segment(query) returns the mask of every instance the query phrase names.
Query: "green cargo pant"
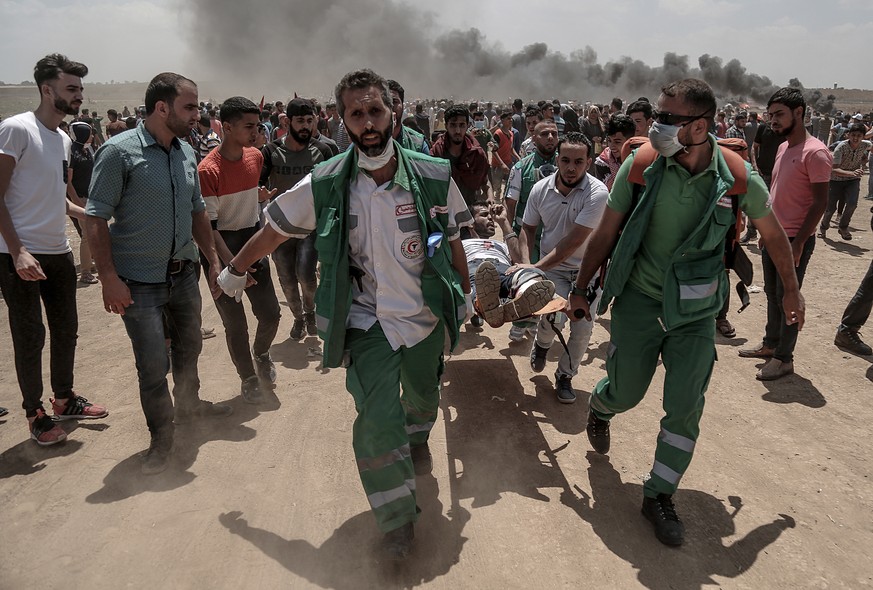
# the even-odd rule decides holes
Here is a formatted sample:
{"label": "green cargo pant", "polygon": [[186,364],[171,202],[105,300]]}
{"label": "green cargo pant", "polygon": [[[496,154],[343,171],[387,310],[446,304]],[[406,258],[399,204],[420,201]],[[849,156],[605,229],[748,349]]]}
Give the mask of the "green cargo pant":
{"label": "green cargo pant", "polygon": [[634,407],[642,400],[650,384],[660,356],[666,371],[663,400],[665,415],[662,419],[651,475],[644,485],[644,495],[655,498],[659,493],[673,494],[690,463],[699,432],[699,424],[705,401],[704,394],[708,386],[715,359],[715,330],[713,318],[705,318],[665,332],[658,319],[662,313],[662,303],[627,286],[614,303],[611,314],[611,340],[607,362],[607,376],[597,384],[591,398],[591,408],[598,417],[605,420]]}
{"label": "green cargo pant", "polygon": [[346,387],[353,397],[358,415],[353,426],[353,446],[363,486],[380,529],[387,532],[417,520],[418,511],[415,496],[415,477],[410,456],[410,445],[425,444],[436,419],[439,403],[440,378],[444,368],[443,355],[445,329],[442,323],[423,341],[409,348],[401,346],[397,351],[392,350],[378,321],[369,330],[351,329],[347,330],[346,345],[350,352],[350,364],[347,370]]}

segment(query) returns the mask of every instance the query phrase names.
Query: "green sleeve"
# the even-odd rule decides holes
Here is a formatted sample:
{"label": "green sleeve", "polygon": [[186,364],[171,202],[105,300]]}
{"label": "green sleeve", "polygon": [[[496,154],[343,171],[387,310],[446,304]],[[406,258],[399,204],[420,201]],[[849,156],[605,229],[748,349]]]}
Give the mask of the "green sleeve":
{"label": "green sleeve", "polygon": [[767,188],[763,180],[756,171],[752,171],[748,181],[747,192],[740,198],[740,208],[752,219],[758,219],[764,217],[769,214],[771,210],[770,203],[770,196]]}
{"label": "green sleeve", "polygon": [[628,177],[634,157],[632,153],[623,163],[617,173],[607,201],[607,206],[617,212],[622,213],[627,213],[631,208],[633,193],[633,186]]}

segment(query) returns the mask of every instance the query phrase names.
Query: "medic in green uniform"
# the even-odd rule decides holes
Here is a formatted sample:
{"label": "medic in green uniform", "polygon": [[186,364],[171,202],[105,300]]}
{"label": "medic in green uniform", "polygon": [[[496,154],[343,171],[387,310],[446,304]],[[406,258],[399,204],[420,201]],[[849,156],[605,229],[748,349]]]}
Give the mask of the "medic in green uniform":
{"label": "medic in green uniform", "polygon": [[[731,199],[738,198],[739,208],[753,219],[770,252],[785,285],[784,309],[790,322],[803,326],[804,311],[788,239],[769,207],[768,193],[762,179],[746,167],[746,192],[736,197],[728,196],[735,182],[725,157],[739,157],[718,149],[715,137],[709,134],[717,105],[711,88],[702,80],[686,79],[663,87],[650,133],[651,146],[661,155],[643,172],[644,185],[635,208],[631,181],[634,157],[629,157],[620,168],[600,224],[590,236],[570,302],[572,317],[591,316],[584,293],[587,285],[615,245],[598,313],[603,314],[613,299],[606,377],[597,385],[590,399],[587,433],[594,450],[605,455],[610,448],[609,420],[637,405],[646,394],[660,357],[665,369],[663,404],[664,410],[651,475],[644,485],[643,514],[652,522],[657,538],[667,545],[680,545],[684,538],[684,529],[671,498],[690,462],[699,433],[704,397],[716,357],[714,318],[721,307],[728,288],[723,259],[726,233],[735,229]],[[627,224],[618,236],[626,217]]]}
{"label": "medic in green uniform", "polygon": [[316,296],[316,323],[323,342],[323,367],[347,366],[346,386],[354,399],[358,415],[353,428],[353,445],[361,480],[380,529],[385,533],[385,549],[396,559],[409,555],[417,515],[415,476],[432,470],[427,440],[437,416],[445,334],[455,347],[460,327],[473,310],[465,254],[459,238],[461,226],[472,225],[472,216],[451,176],[450,162],[406,150],[392,138],[392,103],[386,81],[368,69],[348,73],[336,88],[337,107],[355,148],[320,165],[292,189],[276,198],[264,211],[267,225],[245,246],[222,273],[219,282],[226,294],[239,298],[246,284],[245,268],[290,237],[300,237],[315,232],[321,274]]}
{"label": "medic in green uniform", "polygon": [[[547,175],[554,173],[556,166],[555,156],[558,140],[558,131],[554,122],[542,120],[534,128],[532,137],[535,150],[514,164],[510,171],[504,202],[509,217],[513,225],[513,231],[519,234],[522,230],[524,213],[531,190],[536,183],[543,178],[544,169]],[[532,335],[536,333],[537,321],[515,321],[509,333],[509,339],[517,342],[523,340],[525,332]],[[533,264],[539,261],[540,253],[539,244],[543,229],[541,225],[537,230],[529,261]]]}

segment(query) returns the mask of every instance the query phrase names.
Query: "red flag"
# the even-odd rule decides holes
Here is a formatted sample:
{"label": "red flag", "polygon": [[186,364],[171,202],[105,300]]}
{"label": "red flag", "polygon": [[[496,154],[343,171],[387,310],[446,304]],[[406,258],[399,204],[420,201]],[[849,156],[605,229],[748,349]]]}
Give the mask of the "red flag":
{"label": "red flag", "polygon": [[294,96],[295,99],[299,97],[298,96],[296,92],[295,91]]}
{"label": "red flag", "polygon": [[265,102],[265,95],[262,95],[259,106],[260,109],[263,110]]}

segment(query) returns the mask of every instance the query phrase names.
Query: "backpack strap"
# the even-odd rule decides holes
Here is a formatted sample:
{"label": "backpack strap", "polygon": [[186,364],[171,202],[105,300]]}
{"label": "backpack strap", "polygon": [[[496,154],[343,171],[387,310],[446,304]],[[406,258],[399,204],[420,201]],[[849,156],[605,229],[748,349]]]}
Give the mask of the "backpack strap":
{"label": "backpack strap", "polygon": [[636,185],[645,185],[645,180],[643,174],[646,169],[653,164],[659,156],[658,152],[653,148],[649,142],[645,142],[638,147],[634,153],[634,158],[628,176],[628,181]]}
{"label": "backpack strap", "polygon": [[[723,157],[734,179],[734,184],[726,195],[739,195],[747,193],[748,176],[744,158],[731,148],[719,145]],[[636,185],[645,185],[644,171],[660,156],[650,143],[646,142],[634,151],[634,159],[628,175],[628,181]]]}
{"label": "backpack strap", "polygon": [[719,145],[723,156],[734,179],[733,185],[726,194],[732,196],[746,194],[748,185],[748,174],[746,166],[746,161],[736,151]]}

